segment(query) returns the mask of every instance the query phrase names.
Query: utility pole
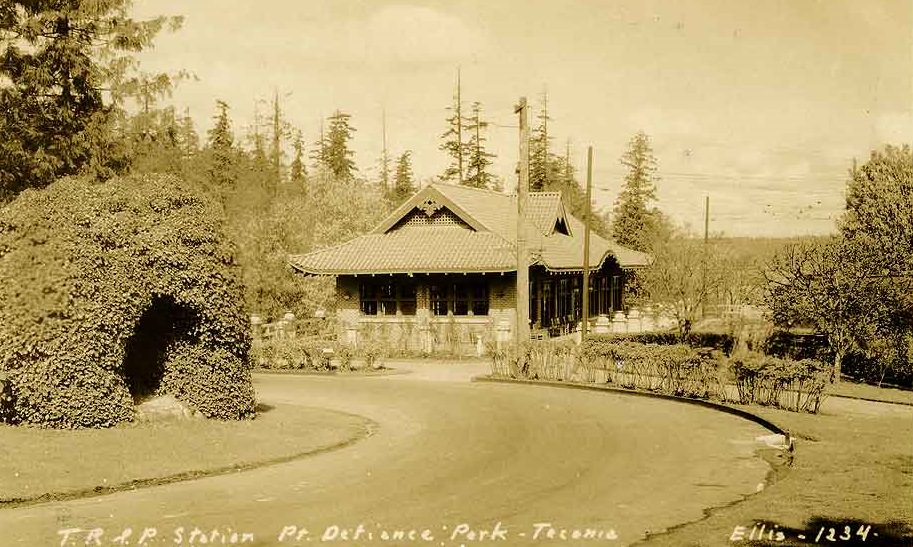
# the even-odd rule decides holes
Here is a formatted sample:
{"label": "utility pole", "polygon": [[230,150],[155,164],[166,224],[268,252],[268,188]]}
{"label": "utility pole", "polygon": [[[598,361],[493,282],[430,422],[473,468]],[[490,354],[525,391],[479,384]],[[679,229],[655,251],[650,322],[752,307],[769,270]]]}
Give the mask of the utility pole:
{"label": "utility pole", "polygon": [[589,269],[590,247],[590,228],[591,206],[592,173],[593,153],[593,148],[589,145],[587,156],[586,201],[586,205],[584,215],[584,221],[585,225],[584,232],[583,280],[582,309],[583,314],[581,326],[581,344],[586,338],[588,329],[589,307]]}
{"label": "utility pole", "polygon": [[515,113],[519,114],[519,175],[517,193],[517,245],[516,308],[517,312],[516,323],[516,343],[518,348],[530,340],[529,321],[529,255],[527,247],[525,224],[526,216],[526,205],[529,182],[529,137],[527,97],[521,97],[518,104],[515,108]]}

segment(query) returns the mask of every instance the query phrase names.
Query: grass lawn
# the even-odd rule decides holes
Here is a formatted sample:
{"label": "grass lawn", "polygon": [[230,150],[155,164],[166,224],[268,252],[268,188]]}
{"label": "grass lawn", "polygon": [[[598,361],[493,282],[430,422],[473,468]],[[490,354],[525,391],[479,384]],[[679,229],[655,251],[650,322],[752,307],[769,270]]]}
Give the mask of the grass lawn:
{"label": "grass lawn", "polygon": [[[793,464],[783,472],[778,480],[763,491],[739,503],[712,511],[706,519],[649,539],[645,545],[669,546],[764,545],[913,545],[913,408],[830,397],[825,403],[819,416],[761,407],[746,408],[790,430],[796,438],[796,450]],[[755,524],[765,524],[765,540],[770,529],[784,532],[785,541],[747,541]],[[745,527],[742,541],[729,541],[737,526]],[[846,532],[845,526],[850,526],[850,540],[841,540]],[[831,527],[835,528],[834,541],[828,539]],[[863,541],[866,525],[872,525]],[[796,538],[800,534],[807,536],[804,541]],[[818,533],[823,525],[824,531],[818,539]]]}
{"label": "grass lawn", "polygon": [[913,391],[881,387],[845,380],[838,384],[829,388],[829,392],[835,395],[840,395],[852,397],[913,405]]}
{"label": "grass lawn", "polygon": [[186,420],[124,425],[112,429],[55,430],[20,427],[0,426],[0,506],[25,500],[69,498],[94,492],[104,493],[114,489],[124,489],[253,467],[259,464],[287,460],[304,454],[335,447],[366,435],[373,424],[363,418],[326,410],[286,405],[262,408],[256,419],[245,421]]}

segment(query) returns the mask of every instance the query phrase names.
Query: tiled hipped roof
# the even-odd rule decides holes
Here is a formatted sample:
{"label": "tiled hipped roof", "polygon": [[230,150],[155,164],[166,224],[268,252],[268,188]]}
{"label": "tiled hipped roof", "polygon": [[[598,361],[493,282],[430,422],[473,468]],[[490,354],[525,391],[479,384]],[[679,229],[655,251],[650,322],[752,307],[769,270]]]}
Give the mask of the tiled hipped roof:
{"label": "tiled hipped roof", "polygon": [[[394,211],[370,233],[336,246],[290,257],[290,264],[301,272],[321,275],[459,272],[504,272],[516,270],[517,213],[516,196],[446,184],[433,184],[420,191]],[[540,264],[550,270],[582,271],[584,229],[583,222],[565,213],[559,192],[529,193],[525,227],[531,264]],[[591,232],[590,249],[590,268],[598,268],[611,256],[624,268],[646,266],[650,259],[646,254],[624,248]],[[562,219],[569,235],[554,230]]]}

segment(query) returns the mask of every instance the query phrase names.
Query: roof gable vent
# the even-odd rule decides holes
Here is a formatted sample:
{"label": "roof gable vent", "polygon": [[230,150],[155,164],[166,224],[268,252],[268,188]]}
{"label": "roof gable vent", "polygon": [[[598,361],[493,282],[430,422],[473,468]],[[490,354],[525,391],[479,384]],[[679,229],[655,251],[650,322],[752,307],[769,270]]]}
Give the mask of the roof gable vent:
{"label": "roof gable vent", "polygon": [[423,202],[422,206],[417,206],[392,227],[389,231],[393,231],[398,230],[404,227],[418,227],[449,226],[458,227],[469,230],[473,229],[455,214],[446,207],[436,204],[435,207],[428,207]]}
{"label": "roof gable vent", "polygon": [[569,236],[571,235],[566,219],[563,215],[557,218],[552,233],[558,233]]}

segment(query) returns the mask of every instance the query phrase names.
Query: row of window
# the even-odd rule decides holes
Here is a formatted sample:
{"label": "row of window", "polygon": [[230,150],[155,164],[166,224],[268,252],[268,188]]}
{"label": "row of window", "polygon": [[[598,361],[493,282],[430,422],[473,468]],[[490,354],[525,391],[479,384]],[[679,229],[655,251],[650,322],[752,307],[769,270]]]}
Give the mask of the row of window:
{"label": "row of window", "polygon": [[[533,322],[545,326],[579,320],[582,314],[580,294],[582,290],[582,278],[576,276],[544,280],[530,294],[530,314]],[[600,276],[591,276],[589,288],[589,312],[591,316],[606,314],[622,309],[623,305],[623,276]]]}
{"label": "row of window", "polygon": [[415,283],[399,283],[390,281],[381,283],[369,282],[363,282],[360,286],[360,304],[361,312],[367,315],[395,315],[399,312],[404,315],[415,315],[417,295]]}
{"label": "row of window", "polygon": [[[581,279],[575,276],[545,280],[534,290],[530,291],[530,312],[533,322],[547,326],[553,324],[579,320],[582,311],[580,307]],[[429,306],[432,314],[438,316],[454,315],[459,316],[475,315],[482,316],[489,314],[489,294],[487,285],[467,282],[451,283],[433,283],[428,286]],[[360,309],[364,315],[415,315],[417,307],[417,284],[407,280],[389,281],[365,281],[360,284]],[[589,287],[590,315],[609,314],[623,308],[623,278],[617,275],[608,277],[594,276]]]}
{"label": "row of window", "polygon": [[[364,315],[415,315],[417,307],[417,290],[415,282],[397,281],[379,282],[367,281],[360,284],[360,309]],[[429,285],[429,305],[433,315],[445,316],[450,314],[459,316],[472,315],[487,315],[489,311],[489,300],[488,289],[486,285],[467,283],[436,283]]]}

